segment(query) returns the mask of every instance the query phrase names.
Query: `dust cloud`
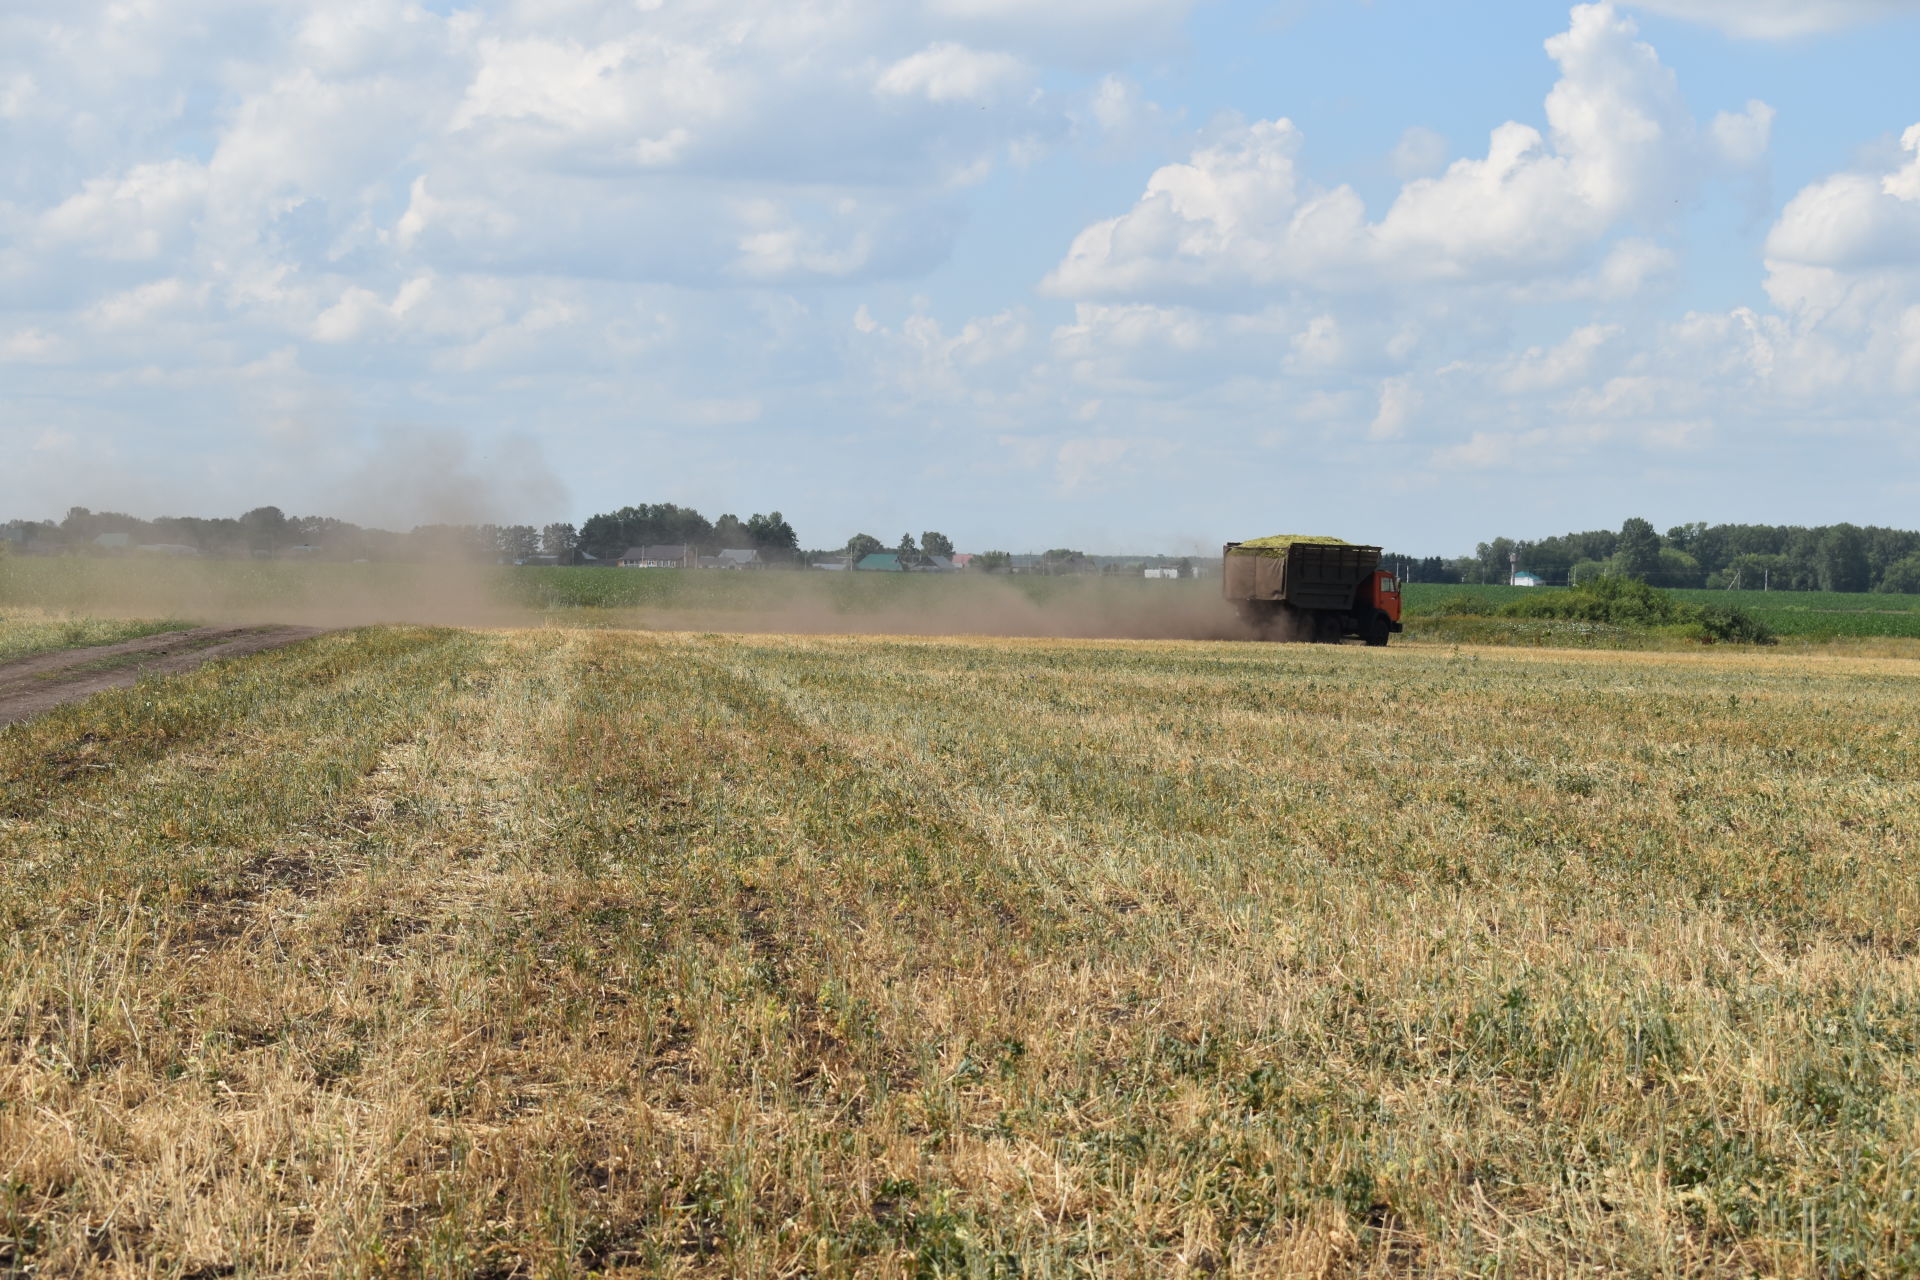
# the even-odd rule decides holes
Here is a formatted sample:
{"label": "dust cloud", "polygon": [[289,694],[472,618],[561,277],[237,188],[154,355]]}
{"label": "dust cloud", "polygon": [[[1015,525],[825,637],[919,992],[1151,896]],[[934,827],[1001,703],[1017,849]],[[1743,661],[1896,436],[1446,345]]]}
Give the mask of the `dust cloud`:
{"label": "dust cloud", "polygon": [[321,496],[315,508],[372,527],[403,530],[422,525],[465,525],[548,519],[570,507],[565,486],[549,466],[537,441],[525,435],[506,435],[480,445],[463,432],[445,428],[414,426],[383,428],[348,467],[337,491]]}
{"label": "dust cloud", "polygon": [[[310,473],[300,480],[298,501],[284,497],[265,481],[256,497],[297,513],[334,517],[361,526],[374,543],[402,535],[431,560],[423,563],[375,558],[344,562],[357,551],[336,551],[339,560],[290,561],[286,559],[188,558],[136,554],[104,555],[81,543],[74,554],[0,558],[0,607],[25,605],[103,617],[174,618],[208,624],[281,623],[321,627],[410,622],[466,626],[525,626],[539,619],[503,595],[501,570],[456,547],[461,527],[538,521],[571,508],[566,490],[532,437],[516,434],[480,439],[458,430],[429,426],[390,426],[321,454],[304,456]],[[157,482],[133,505],[143,518],[196,513],[198,500],[173,497]],[[60,488],[88,496],[89,483],[76,478]]]}
{"label": "dust cloud", "polygon": [[[377,624],[415,624],[486,628],[577,626],[642,630],[746,633],[1220,640],[1261,639],[1219,595],[1217,582],[1096,578],[1029,581],[967,574],[909,576],[777,571],[516,569],[453,562],[436,564],[98,560],[83,558],[22,559],[0,572],[0,607],[26,605],[92,616],[175,618],[186,622],[344,627]],[[619,602],[641,574],[659,603]],[[604,605],[576,603],[597,596],[617,597]]]}
{"label": "dust cloud", "polygon": [[[1250,640],[1262,638],[1220,596],[1217,583],[1090,578],[1065,584],[1049,583],[1045,595],[1030,594],[1019,581],[994,577],[944,577],[904,584],[916,589],[890,601],[852,601],[832,574],[791,574],[796,580],[780,599],[738,608],[661,607],[606,610],[608,622],[644,630],[823,635],[827,634],[1165,640]],[[564,611],[547,614],[546,622],[566,624]]]}

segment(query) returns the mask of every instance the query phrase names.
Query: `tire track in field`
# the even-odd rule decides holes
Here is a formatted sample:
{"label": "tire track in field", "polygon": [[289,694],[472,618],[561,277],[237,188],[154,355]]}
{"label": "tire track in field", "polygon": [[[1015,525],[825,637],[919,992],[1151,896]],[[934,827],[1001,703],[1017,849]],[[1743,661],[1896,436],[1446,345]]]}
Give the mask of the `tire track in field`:
{"label": "tire track in field", "polygon": [[[355,696],[370,666],[395,663],[402,671],[446,645],[446,635],[415,629],[338,636],[253,657],[251,661],[181,674],[137,692],[112,689],[85,703],[70,703],[47,715],[0,729],[0,841],[12,823],[33,822],[41,813],[67,805],[83,816],[98,814],[100,804],[141,809],[160,803],[153,789],[129,785],[130,769],[159,766],[171,756],[199,752],[208,763],[250,746],[259,749],[266,735],[279,735],[278,751],[300,751],[303,736],[293,728],[301,713],[324,708],[338,698]],[[256,756],[253,768],[269,762]]]}
{"label": "tire track in field", "polygon": [[215,903],[257,897],[274,883],[309,884],[323,876],[305,853],[330,807],[364,789],[385,749],[419,732],[418,697],[438,682],[458,638],[454,633],[403,632],[348,639],[281,658],[156,685],[136,700],[113,698],[18,728],[0,741],[0,916],[23,928],[50,929],[109,910],[111,901],[159,897],[158,923],[193,930],[196,918]]}
{"label": "tire track in field", "polygon": [[129,686],[148,676],[180,674],[216,660],[242,656],[292,644],[325,633],[323,628],[274,625],[207,628],[161,633],[119,643],[60,651],[0,664],[0,727],[30,719],[54,708],[109,689]]}
{"label": "tire track in field", "polygon": [[[855,688],[835,688],[849,669],[840,656],[820,642],[804,642],[777,665],[753,660],[751,651],[736,655],[727,668],[817,737],[839,744],[877,775],[892,776],[940,826],[965,836],[956,844],[978,863],[978,871],[966,887],[965,905],[986,911],[1004,927],[1017,918],[1050,949],[1081,945],[1097,953],[1110,952],[1118,938],[1151,920],[1136,914],[1143,900],[1164,897],[1157,861],[1123,867],[1087,856],[1090,847],[1111,851],[1125,843],[1112,832],[1087,829],[1080,815],[1043,804],[997,777],[983,778],[970,766],[988,756],[970,736],[985,696],[1005,701],[1006,737],[995,745],[1000,758],[1035,745],[1021,735],[1043,738],[1049,751],[1059,751],[1061,739],[1038,728],[1056,710],[1038,706],[1020,685],[990,692],[972,685],[963,691],[931,675],[943,655],[914,645],[902,659],[911,665],[878,678],[865,672]],[[888,681],[924,686],[911,697],[879,696]],[[1181,923],[1192,942],[1203,925],[1189,918]],[[1074,717],[1073,733],[1088,732],[1089,716]],[[914,787],[914,779],[942,779],[938,788]],[[1111,673],[1102,672],[1101,690],[1110,690]],[[958,720],[942,726],[942,712]],[[946,741],[948,729],[961,735]]]}
{"label": "tire track in field", "polygon": [[775,672],[745,661],[735,642],[704,646],[669,640],[648,640],[661,648],[663,662],[606,664],[609,674],[588,683],[660,700],[667,715],[638,755],[609,743],[597,757],[621,760],[620,771],[647,783],[635,799],[651,808],[655,820],[680,828],[679,842],[697,832],[737,863],[757,857],[816,859],[823,874],[805,881],[806,898],[774,902],[749,885],[721,910],[741,923],[743,938],[763,951],[819,931],[816,910],[841,919],[884,903],[888,919],[917,918],[927,929],[964,936],[975,949],[1013,941],[1030,932],[1034,907],[1018,868],[1008,864],[988,836],[925,780],[918,755],[892,736],[872,742],[810,718]]}

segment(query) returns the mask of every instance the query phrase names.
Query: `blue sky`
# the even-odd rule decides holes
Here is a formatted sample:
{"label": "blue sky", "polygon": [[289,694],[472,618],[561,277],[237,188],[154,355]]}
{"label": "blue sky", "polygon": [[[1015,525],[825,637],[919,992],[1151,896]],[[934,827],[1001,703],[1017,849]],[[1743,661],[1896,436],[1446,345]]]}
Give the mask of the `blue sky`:
{"label": "blue sky", "polygon": [[970,549],[1196,550],[1255,533],[1303,529],[1449,554],[1483,539],[1649,519],[1920,523],[1920,88],[1920,1],[1659,0],[1637,5],[1445,4],[1401,0],[510,0],[422,6],[397,0],[15,0],[0,23],[0,515],[55,516],[69,505],[211,515],[265,503],[374,521],[570,519],[633,501],[678,501],[715,513],[782,509],[810,546],[938,527]]}

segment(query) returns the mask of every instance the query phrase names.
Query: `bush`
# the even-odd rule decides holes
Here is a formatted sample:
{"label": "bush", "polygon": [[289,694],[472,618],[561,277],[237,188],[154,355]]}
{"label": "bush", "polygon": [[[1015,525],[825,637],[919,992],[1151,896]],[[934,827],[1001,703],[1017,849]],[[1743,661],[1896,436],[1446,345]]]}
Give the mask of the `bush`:
{"label": "bush", "polygon": [[1639,579],[1622,576],[1604,576],[1564,591],[1544,591],[1509,603],[1501,612],[1509,617],[1555,618],[1633,626],[1671,625],[1682,620],[1674,616],[1678,604],[1663,592]]}
{"label": "bush", "polygon": [[1742,610],[1735,607],[1708,604],[1682,606],[1697,612],[1699,616],[1694,625],[1702,631],[1707,642],[1721,642],[1766,645],[1778,643],[1775,635],[1763,622]]}
{"label": "bush", "polygon": [[1704,643],[1722,642],[1772,644],[1776,638],[1762,622],[1737,608],[1715,605],[1699,605],[1681,601],[1639,579],[1620,576],[1601,577],[1564,591],[1541,592],[1512,602],[1499,611],[1502,616],[1521,618],[1553,618],[1640,628],[1672,628]]}

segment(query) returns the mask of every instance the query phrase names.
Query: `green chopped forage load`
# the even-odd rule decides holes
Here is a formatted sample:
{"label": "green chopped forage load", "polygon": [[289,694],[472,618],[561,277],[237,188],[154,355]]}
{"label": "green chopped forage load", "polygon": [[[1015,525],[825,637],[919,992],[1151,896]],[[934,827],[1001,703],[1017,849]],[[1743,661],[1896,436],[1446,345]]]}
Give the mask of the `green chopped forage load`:
{"label": "green chopped forage load", "polygon": [[1281,534],[1243,541],[1229,553],[1236,555],[1254,555],[1284,557],[1290,547],[1296,544],[1331,545],[1339,546],[1350,545],[1346,540],[1334,537],[1310,535],[1287,535]]}

